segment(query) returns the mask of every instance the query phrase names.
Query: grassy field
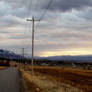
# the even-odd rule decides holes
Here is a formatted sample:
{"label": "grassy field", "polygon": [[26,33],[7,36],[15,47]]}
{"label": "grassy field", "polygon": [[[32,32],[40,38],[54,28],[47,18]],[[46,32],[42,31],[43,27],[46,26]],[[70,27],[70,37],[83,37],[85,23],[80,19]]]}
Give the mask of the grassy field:
{"label": "grassy field", "polygon": [[0,66],[0,70],[6,69],[8,67]]}
{"label": "grassy field", "polygon": [[[85,70],[79,69],[67,68],[53,67],[44,66],[44,67],[39,66],[35,66],[34,69],[35,73],[39,72],[39,73],[48,76],[46,75],[51,76],[52,79],[62,83],[64,83],[72,86],[83,90],[83,92],[92,92],[92,70]],[[29,67],[31,66],[27,67],[28,71],[31,71],[31,67]]]}

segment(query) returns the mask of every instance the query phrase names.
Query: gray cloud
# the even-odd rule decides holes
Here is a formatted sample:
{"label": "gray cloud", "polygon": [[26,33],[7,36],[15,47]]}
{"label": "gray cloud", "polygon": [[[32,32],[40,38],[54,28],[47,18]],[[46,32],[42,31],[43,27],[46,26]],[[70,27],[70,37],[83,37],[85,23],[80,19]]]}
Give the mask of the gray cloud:
{"label": "gray cloud", "polygon": [[[49,8],[51,9],[49,10],[63,11],[63,12],[68,11],[74,9],[79,10],[83,9],[82,10],[89,7],[92,7],[92,1],[90,0],[53,0],[54,5],[53,3],[52,5],[54,6]],[[44,5],[43,3],[43,7],[45,8],[47,7],[44,7],[46,4],[47,3],[51,0],[46,0],[45,3]]]}
{"label": "gray cloud", "polygon": [[64,40],[67,41],[73,41],[77,43],[78,42],[92,41],[92,35],[90,33],[86,32],[81,32],[71,31],[69,32],[63,32],[53,33],[51,37],[54,39],[54,38],[57,39],[62,39],[64,42]]}
{"label": "gray cloud", "polygon": [[88,9],[87,11],[79,13],[81,14],[79,15],[78,16],[83,19],[84,19],[88,22],[92,22],[92,8]]}
{"label": "gray cloud", "polygon": [[[41,0],[37,1],[39,0],[34,0],[32,3],[31,0],[11,0],[13,1],[9,0],[0,0],[3,1],[6,3],[10,4],[11,8],[15,10],[15,7],[17,9],[18,7],[19,12],[22,12],[22,13],[27,12],[25,13],[29,12],[33,12],[31,10],[31,7],[34,11],[42,13],[41,12],[44,8],[45,10],[51,0]],[[80,10],[84,10],[88,8],[88,7],[92,7],[92,1],[90,0],[53,0],[53,2],[50,8],[48,9],[51,11],[59,11],[63,12],[73,10],[71,9]],[[24,8],[27,10],[24,11],[20,9],[22,9]],[[21,13],[19,14],[23,15]]]}
{"label": "gray cloud", "polygon": [[[79,48],[91,48],[92,46],[92,37],[91,33],[92,27],[92,23],[88,21],[91,20],[91,9],[89,12],[89,7],[92,7],[92,1],[90,0],[58,0],[54,1],[46,14],[46,19],[43,20],[37,30],[35,30],[35,55],[39,55],[39,53],[49,51],[60,51],[69,49],[74,48],[74,49]],[[19,53],[21,53],[21,48],[24,47],[26,48],[26,52],[31,53],[31,23],[28,23],[28,26],[25,26],[26,22],[26,20],[25,20],[28,16],[28,11],[30,15],[29,17],[33,16],[32,15],[31,13],[33,12],[37,19],[41,16],[44,11],[50,0],[39,0],[38,4],[36,1],[38,0],[33,0],[34,7],[33,8],[34,11],[32,11],[31,12],[30,0],[1,0],[0,3],[0,48],[3,48],[11,50],[11,49]],[[58,12],[57,13],[57,14],[54,13]],[[82,11],[85,10],[87,11]]]}

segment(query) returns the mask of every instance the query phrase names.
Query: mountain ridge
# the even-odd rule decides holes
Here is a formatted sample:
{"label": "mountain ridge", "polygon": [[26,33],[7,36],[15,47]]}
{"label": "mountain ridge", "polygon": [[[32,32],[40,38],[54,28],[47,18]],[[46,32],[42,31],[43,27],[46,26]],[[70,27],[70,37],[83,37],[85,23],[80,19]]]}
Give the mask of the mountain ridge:
{"label": "mountain ridge", "polygon": [[79,61],[83,62],[84,61],[88,62],[92,62],[92,55],[81,55],[75,56],[71,56],[67,55],[69,56],[57,56],[45,57],[36,57],[36,59],[42,59],[53,60],[62,61],[60,60],[67,61]]}
{"label": "mountain ridge", "polygon": [[[85,62],[92,62],[92,55],[84,55],[72,56],[68,55],[66,56],[57,56],[43,57],[34,57],[34,59],[41,59],[42,60],[43,59],[55,61],[71,61],[78,62],[76,61]],[[21,55],[14,53],[14,52],[1,49],[0,50],[0,58],[4,58],[13,59],[25,59],[23,58],[31,59],[31,56],[28,56],[28,55],[24,57]]]}

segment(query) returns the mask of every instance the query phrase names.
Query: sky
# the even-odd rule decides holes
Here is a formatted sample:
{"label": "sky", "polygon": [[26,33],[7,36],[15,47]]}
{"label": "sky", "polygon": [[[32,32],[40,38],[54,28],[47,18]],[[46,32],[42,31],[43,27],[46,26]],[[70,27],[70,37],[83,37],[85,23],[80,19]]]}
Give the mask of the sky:
{"label": "sky", "polygon": [[31,55],[32,39],[32,23],[25,20],[27,19],[31,19],[33,15],[33,17],[38,20],[41,19],[41,21],[39,22],[35,22],[35,56],[47,57],[48,56],[55,56],[74,55],[92,55],[92,0],[0,0],[0,48],[3,49],[13,51],[19,54],[22,54],[22,48],[25,48],[25,55]]}

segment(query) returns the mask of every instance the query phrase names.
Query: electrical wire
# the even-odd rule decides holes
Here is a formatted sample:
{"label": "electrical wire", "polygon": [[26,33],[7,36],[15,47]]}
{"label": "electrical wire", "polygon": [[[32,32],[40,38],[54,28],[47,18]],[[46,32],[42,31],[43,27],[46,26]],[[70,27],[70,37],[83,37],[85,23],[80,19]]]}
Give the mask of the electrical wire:
{"label": "electrical wire", "polygon": [[39,4],[40,3],[39,0],[36,0],[35,7],[35,13],[36,11],[35,17],[39,16],[38,15],[37,12],[38,14]]}
{"label": "electrical wire", "polygon": [[50,1],[46,8],[44,12],[40,18],[39,20],[40,20],[37,25],[36,27],[38,27],[38,26],[43,19],[47,12],[53,2],[53,0],[50,0]]}
{"label": "electrical wire", "polygon": [[[30,28],[29,25],[29,24],[26,20],[29,16],[30,18],[30,12],[32,16],[32,5],[33,7],[32,3],[33,5],[32,0],[28,0],[27,6],[26,4],[27,11],[26,10],[24,17],[25,15],[24,26],[24,30],[23,28],[24,34],[23,35],[27,36],[28,33],[30,29],[28,28]],[[24,42],[21,44],[24,44],[25,47],[22,48],[28,48],[30,46],[26,44],[28,44],[28,39],[24,39]],[[23,2],[25,4],[27,3]],[[29,35],[28,34],[28,36],[29,36]]]}
{"label": "electrical wire", "polygon": [[33,0],[28,0],[31,1],[27,3],[29,3],[27,14],[28,17],[31,15],[29,14],[33,15],[33,9],[32,11],[33,5]]}
{"label": "electrical wire", "polygon": [[[26,16],[29,17],[31,12],[32,17],[33,15],[33,11],[34,13],[33,9],[35,9],[35,10],[39,8],[37,8],[38,0],[37,1],[36,3],[33,3],[33,0],[29,0],[31,1],[27,4],[29,4],[28,9],[27,13],[26,11]],[[51,5],[53,1],[54,0],[50,0],[50,1],[46,7],[44,12],[43,13],[40,18],[40,21],[38,23],[39,26],[41,19],[42,21],[44,17]],[[27,23],[25,21],[25,26],[24,30],[26,33],[26,30],[30,30],[25,28],[29,28]],[[35,4],[35,7],[33,7],[33,4]],[[25,40],[25,42],[26,42],[26,41]]]}

